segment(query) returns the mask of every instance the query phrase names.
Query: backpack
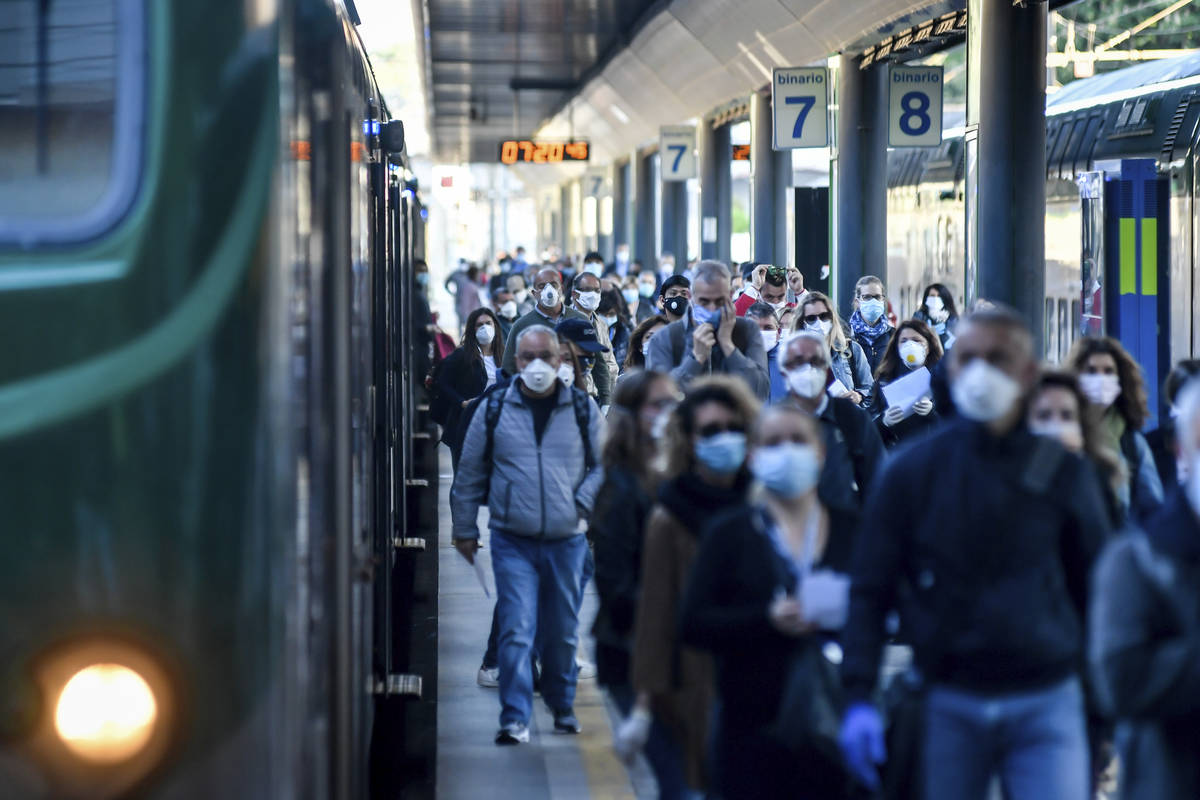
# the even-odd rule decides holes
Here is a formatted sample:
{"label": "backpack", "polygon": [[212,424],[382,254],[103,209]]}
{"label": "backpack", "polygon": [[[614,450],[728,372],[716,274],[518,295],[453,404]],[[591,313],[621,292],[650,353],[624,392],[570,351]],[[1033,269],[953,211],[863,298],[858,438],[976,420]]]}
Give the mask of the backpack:
{"label": "backpack", "polygon": [[[589,471],[597,465],[589,434],[590,410],[590,396],[576,387],[571,387],[570,391],[575,419],[581,437],[584,455],[585,472]],[[506,391],[494,391],[486,395],[485,418],[485,441],[483,453],[483,462],[488,468],[487,482],[489,488],[484,493],[485,498],[490,490],[491,468],[493,464],[494,444],[494,434],[502,412],[503,402]]]}

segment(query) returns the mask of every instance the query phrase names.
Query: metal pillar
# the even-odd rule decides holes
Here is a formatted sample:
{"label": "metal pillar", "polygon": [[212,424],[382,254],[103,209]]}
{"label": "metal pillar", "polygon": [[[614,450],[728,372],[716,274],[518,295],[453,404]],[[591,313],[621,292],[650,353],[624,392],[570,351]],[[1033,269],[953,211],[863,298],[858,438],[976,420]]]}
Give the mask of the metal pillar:
{"label": "metal pillar", "polygon": [[887,70],[885,66],[874,66],[862,71],[852,56],[842,55],[839,60],[839,102],[836,203],[836,246],[833,269],[834,298],[843,314],[848,314],[853,300],[855,282],[864,275],[874,274],[886,281],[887,252],[886,247],[887,133]]}
{"label": "metal pillar", "polygon": [[[713,130],[710,120],[703,120],[699,132],[701,227],[701,258],[728,261],[730,257],[731,215],[731,152],[730,129],[727,124]],[[705,220],[715,220],[715,241],[705,241]],[[710,228],[714,225],[709,221]]]}
{"label": "metal pillar", "polygon": [[654,152],[643,156],[639,154],[636,158],[637,167],[635,184],[634,211],[636,219],[634,235],[634,245],[631,258],[641,260],[644,267],[653,268],[657,265],[656,240],[656,227],[653,177],[654,173],[651,162]]}
{"label": "metal pillar", "polygon": [[630,184],[632,168],[629,160],[615,165],[613,179],[613,229],[612,233],[613,249],[623,244],[629,245],[632,250],[631,188]]}
{"label": "metal pillar", "polygon": [[751,230],[752,256],[755,261],[781,265],[786,264],[788,251],[787,232],[787,209],[789,205],[786,193],[791,184],[791,151],[774,151],[772,147],[772,119],[769,95],[755,93],[751,98],[750,111],[751,133]]}
{"label": "metal pillar", "polygon": [[662,232],[662,251],[673,253],[677,267],[686,266],[688,254],[687,230],[688,220],[688,206],[687,185],[685,181],[662,182],[661,228]]}
{"label": "metal pillar", "polygon": [[571,245],[571,215],[570,192],[569,184],[563,184],[559,190],[560,201],[559,208],[561,222],[559,243],[564,257],[572,256]]}
{"label": "metal pillar", "polygon": [[982,0],[980,56],[980,98],[978,144],[978,225],[967,226],[978,234],[977,296],[1011,305],[1028,319],[1035,341],[1035,353],[1042,354],[1045,286],[1045,67],[1047,12],[1045,4],[1033,2],[1024,7],[1013,6],[1009,0]]}

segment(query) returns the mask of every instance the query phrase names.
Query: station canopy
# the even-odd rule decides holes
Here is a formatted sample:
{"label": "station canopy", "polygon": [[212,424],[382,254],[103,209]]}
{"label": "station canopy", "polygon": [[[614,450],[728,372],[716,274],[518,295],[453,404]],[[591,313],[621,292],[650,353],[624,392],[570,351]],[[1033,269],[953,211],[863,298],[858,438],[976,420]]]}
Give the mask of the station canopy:
{"label": "station canopy", "polygon": [[[659,127],[698,118],[769,84],[773,67],[813,64],[838,51],[856,52],[896,32],[964,8],[966,0],[677,0],[665,3],[660,0],[427,0],[427,70],[435,158],[446,161],[497,162],[502,142],[509,139],[589,140],[592,163],[605,164],[657,139]],[[553,182],[561,179],[561,168],[540,164],[521,170]]]}

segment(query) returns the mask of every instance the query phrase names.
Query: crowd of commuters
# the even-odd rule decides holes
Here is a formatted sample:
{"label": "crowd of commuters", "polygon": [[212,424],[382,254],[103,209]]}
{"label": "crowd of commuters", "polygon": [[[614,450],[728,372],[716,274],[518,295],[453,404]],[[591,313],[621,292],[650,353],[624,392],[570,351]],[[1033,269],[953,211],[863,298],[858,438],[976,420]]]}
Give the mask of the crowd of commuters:
{"label": "crowd of commuters", "polygon": [[1182,362],[1167,378],[1161,426],[1144,435],[1151,413],[1141,369],[1117,340],[1080,337],[1060,368],[1040,365],[1025,321],[1005,308],[978,301],[961,319],[949,287],[931,283],[911,319],[893,317],[883,279],[859,279],[845,323],[829,295],[805,290],[800,273],[767,265],[661,261],[654,270],[589,254],[579,271],[532,267],[500,283],[494,312],[486,303],[465,313],[461,346],[434,369],[434,396],[446,406],[444,437],[456,464],[451,499],[454,545],[472,562],[479,548],[478,510],[487,506],[497,605],[479,684],[500,688],[499,744],[527,743],[535,688],[564,735],[581,731],[574,711],[579,619],[585,587],[593,575],[600,603],[593,626],[597,679],[620,714],[613,747],[624,760],[645,756],[663,798],[887,797],[1086,800],[1115,772],[1119,797],[1200,798],[1200,793],[1200,463],[1200,362]]}

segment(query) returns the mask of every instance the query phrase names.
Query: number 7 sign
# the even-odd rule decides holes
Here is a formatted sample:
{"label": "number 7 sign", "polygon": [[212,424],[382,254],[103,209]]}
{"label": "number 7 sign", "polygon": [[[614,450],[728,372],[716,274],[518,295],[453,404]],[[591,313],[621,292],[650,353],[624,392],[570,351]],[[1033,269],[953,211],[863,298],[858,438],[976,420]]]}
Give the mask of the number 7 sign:
{"label": "number 7 sign", "polygon": [[774,68],[772,81],[773,146],[775,150],[828,146],[829,73],[826,67],[809,68]]}
{"label": "number 7 sign", "polygon": [[660,129],[660,168],[661,180],[665,182],[684,181],[697,176],[697,165],[695,151],[696,132],[694,126],[665,126]]}

